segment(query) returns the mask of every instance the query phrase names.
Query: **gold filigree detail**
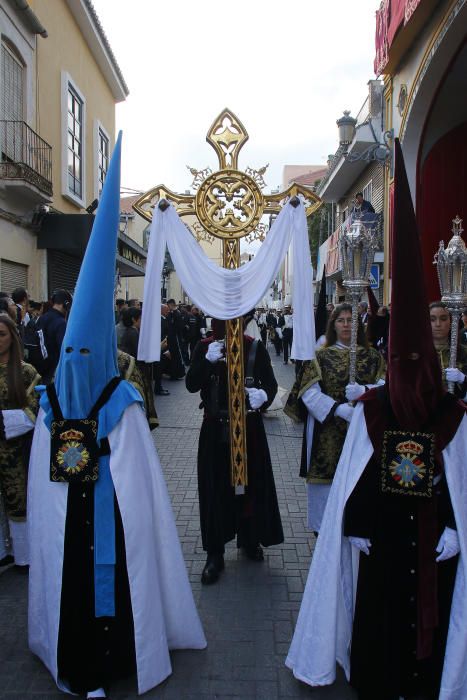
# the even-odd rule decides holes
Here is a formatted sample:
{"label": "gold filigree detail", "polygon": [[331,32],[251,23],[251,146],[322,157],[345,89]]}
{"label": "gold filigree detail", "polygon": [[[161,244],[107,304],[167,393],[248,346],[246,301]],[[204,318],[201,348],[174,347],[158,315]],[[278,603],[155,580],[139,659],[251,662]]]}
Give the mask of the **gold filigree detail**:
{"label": "gold filigree detail", "polygon": [[212,245],[216,239],[215,237],[203,228],[199,222],[196,221],[187,227],[198,242],[204,241]]}
{"label": "gold filigree detail", "polygon": [[233,486],[244,486],[248,484],[246,464],[246,414],[245,399],[244,376],[243,319],[236,318],[226,324],[226,341],[229,384],[228,389],[229,393],[230,423],[231,482]]}
{"label": "gold filigree detail", "polygon": [[269,230],[269,226],[264,223],[259,223],[255,229],[255,230],[250,233],[245,237],[245,241],[249,244],[255,241],[259,241],[261,242],[265,239],[267,234]]}
{"label": "gold filigree detail", "polygon": [[262,217],[262,198],[261,193],[254,180],[240,171],[232,170],[226,170],[215,173],[206,179],[199,188],[195,202],[196,213],[201,224],[215,235],[222,238],[238,238],[242,237],[256,227]]}
{"label": "gold filigree detail", "polygon": [[247,131],[239,119],[226,107],[214,121],[210,128],[206,137],[207,142],[212,145],[218,156],[220,169],[230,168],[235,169],[238,167],[238,156],[240,151],[249,138]]}
{"label": "gold filigree detail", "polygon": [[256,183],[259,188],[263,190],[266,185],[266,183],[263,177],[266,172],[267,168],[269,167],[269,163],[257,170],[254,169],[249,166],[246,168],[245,173],[251,177]]}
{"label": "gold filigree detail", "polygon": [[208,176],[212,174],[212,170],[209,166],[202,170],[197,170],[197,169],[187,165],[187,168],[193,176],[193,180],[191,185],[194,190],[197,190],[202,183]]}
{"label": "gold filigree detail", "polygon": [[159,185],[144,193],[133,205],[133,209],[141,216],[150,222],[152,221],[153,209],[156,207],[160,200],[165,199],[171,203],[176,209],[180,217],[187,216],[195,216],[194,199],[193,195],[181,195],[174,193],[163,185]]}

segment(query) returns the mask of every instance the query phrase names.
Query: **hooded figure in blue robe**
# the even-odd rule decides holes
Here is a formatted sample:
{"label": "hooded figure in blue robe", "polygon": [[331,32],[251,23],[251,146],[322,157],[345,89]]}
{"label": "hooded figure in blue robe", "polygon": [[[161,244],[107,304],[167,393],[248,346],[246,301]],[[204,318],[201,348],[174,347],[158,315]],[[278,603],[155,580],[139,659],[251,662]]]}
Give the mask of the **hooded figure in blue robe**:
{"label": "hooded figure in blue robe", "polygon": [[[136,673],[139,693],[144,693],[171,674],[169,648],[203,648],[206,644],[191,592],[165,482],[144,413],[141,395],[127,382],[119,379],[113,309],[120,192],[120,134],[110,163],[96,217],[79,276],[53,386],[44,391],[30,462],[28,514],[31,552],[29,606],[29,642],[31,650],[41,658],[62,690],[73,693],[86,693],[88,697],[105,697],[108,687],[118,679]],[[105,397],[94,417],[97,421],[98,477],[76,476],[86,460],[79,459],[84,446],[68,443],[61,460],[65,480],[72,471],[68,481],[55,481],[52,421],[88,419],[105,391]]]}

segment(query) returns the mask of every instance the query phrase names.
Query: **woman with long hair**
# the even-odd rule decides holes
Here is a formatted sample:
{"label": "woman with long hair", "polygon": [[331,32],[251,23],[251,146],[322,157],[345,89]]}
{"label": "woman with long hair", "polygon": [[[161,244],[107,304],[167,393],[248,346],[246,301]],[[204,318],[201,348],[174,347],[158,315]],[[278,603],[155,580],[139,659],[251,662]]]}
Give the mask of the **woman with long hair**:
{"label": "woman with long hair", "polygon": [[430,318],[433,336],[433,341],[439,360],[442,373],[443,384],[447,389],[447,382],[452,380],[455,384],[455,388],[454,393],[460,398],[466,398],[467,392],[467,347],[459,342],[457,350],[457,366],[454,368],[450,367],[451,318],[450,312],[442,301],[436,301],[429,305]]}
{"label": "woman with long hair", "polygon": [[308,525],[315,533],[319,531],[327,499],[354,408],[349,402],[357,399],[370,387],[383,382],[385,375],[385,363],[380,353],[368,345],[362,323],[358,319],[356,382],[349,385],[350,344],[351,336],[352,306],[346,302],[334,307],[328,322],[325,345],[316,351],[316,360],[304,361],[288,399],[285,411],[294,420],[306,420],[300,475],[306,478],[308,489]]}
{"label": "woman with long hair", "polygon": [[[31,437],[38,408],[38,397],[34,389],[40,378],[34,367],[22,361],[23,353],[15,322],[6,313],[0,313],[0,486],[3,496],[12,543],[14,561],[19,566],[25,566],[29,563],[26,524],[26,503],[27,475]],[[0,544],[0,555],[5,556],[6,552],[1,549],[5,544],[3,540]]]}

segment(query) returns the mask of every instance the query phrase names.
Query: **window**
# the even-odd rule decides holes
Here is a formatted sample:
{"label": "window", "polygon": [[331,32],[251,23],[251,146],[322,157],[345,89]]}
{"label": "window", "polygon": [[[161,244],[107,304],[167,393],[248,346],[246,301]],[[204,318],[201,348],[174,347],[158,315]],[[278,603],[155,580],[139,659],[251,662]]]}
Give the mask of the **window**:
{"label": "window", "polygon": [[68,73],[62,71],[62,101],[61,105],[62,111],[62,195],[80,207],[86,206],[86,178],[85,159],[86,145],[85,141],[86,123],[86,106],[84,97]]}
{"label": "window", "polygon": [[77,197],[81,199],[83,194],[83,173],[82,169],[83,149],[83,104],[80,98],[69,84],[68,91],[67,130],[68,170],[68,190]]}
{"label": "window", "polygon": [[372,203],[372,180],[370,180],[368,184],[364,187],[362,191],[363,195],[363,199],[371,203]]}
{"label": "window", "polygon": [[11,47],[2,40],[1,49],[1,61],[0,84],[1,88],[0,101],[0,118],[8,123],[2,123],[0,133],[2,160],[13,162],[22,162],[23,146],[23,137],[24,83],[25,68]]}
{"label": "window", "polygon": [[1,98],[0,103],[1,107],[0,118],[4,120],[22,121],[24,114],[23,110],[24,90],[24,66],[9,46],[2,40],[1,51]]}
{"label": "window", "polygon": [[99,127],[98,132],[98,198],[100,198],[109,164],[109,138],[102,128]]}

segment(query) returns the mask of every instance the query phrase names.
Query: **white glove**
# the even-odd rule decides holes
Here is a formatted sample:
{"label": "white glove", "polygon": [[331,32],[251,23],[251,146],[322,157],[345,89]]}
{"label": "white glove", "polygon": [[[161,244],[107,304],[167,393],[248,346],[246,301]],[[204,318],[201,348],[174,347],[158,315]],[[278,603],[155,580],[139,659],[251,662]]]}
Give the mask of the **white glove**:
{"label": "white glove", "polygon": [[339,417],[350,423],[354,411],[354,407],[343,403],[344,404],[339,404],[334,414],[334,415]]}
{"label": "white glove", "polygon": [[253,387],[254,388],[247,388],[244,390],[248,393],[249,401],[250,405],[253,410],[259,409],[268,399],[266,392],[262,389],[258,389]]}
{"label": "white glove", "polygon": [[349,538],[351,545],[355,547],[368,556],[370,553],[371,541],[366,538],[354,537],[350,536]]}
{"label": "white glove", "polygon": [[206,358],[209,362],[214,363],[218,362],[224,355],[223,353],[224,347],[224,343],[219,341],[212,341],[209,346],[206,354]]}
{"label": "white glove", "polygon": [[359,399],[366,391],[366,387],[358,384],[359,383],[353,383],[347,385],[345,389],[345,396],[348,401],[355,401]]}
{"label": "white glove", "polygon": [[461,384],[465,381],[466,375],[461,372],[458,368],[447,368],[445,371],[447,381]]}
{"label": "white glove", "polygon": [[447,560],[457,555],[460,551],[459,537],[458,536],[457,531],[445,526],[445,528],[436,547],[436,551],[440,555],[436,558],[436,562]]}

